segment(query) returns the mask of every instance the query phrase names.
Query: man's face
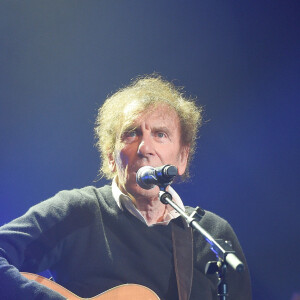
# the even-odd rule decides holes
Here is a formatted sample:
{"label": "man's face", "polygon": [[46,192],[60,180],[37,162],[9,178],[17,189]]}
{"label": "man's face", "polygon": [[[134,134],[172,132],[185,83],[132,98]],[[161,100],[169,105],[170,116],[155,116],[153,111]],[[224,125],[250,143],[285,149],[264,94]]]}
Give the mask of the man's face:
{"label": "man's face", "polygon": [[142,189],[136,182],[136,172],[143,166],[149,166],[156,167],[168,164],[175,165],[178,169],[178,174],[181,175],[184,173],[187,163],[188,153],[188,147],[181,147],[180,138],[180,125],[178,117],[175,111],[171,108],[165,105],[159,105],[153,110],[141,114],[132,125],[127,128],[121,130],[122,134],[117,140],[114,154],[110,156],[110,168],[117,173],[117,181],[120,188],[124,193],[132,195],[135,198],[139,196],[150,197],[157,197],[159,191],[158,187],[148,190]]}

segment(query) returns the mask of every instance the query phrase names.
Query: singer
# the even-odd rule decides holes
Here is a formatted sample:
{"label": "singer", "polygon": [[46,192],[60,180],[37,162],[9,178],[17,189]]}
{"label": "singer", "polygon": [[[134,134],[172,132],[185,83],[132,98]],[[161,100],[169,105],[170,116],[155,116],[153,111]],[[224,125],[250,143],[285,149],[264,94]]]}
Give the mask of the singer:
{"label": "singer", "polygon": [[[100,173],[112,182],[101,188],[89,186],[81,189],[59,192],[55,196],[32,207],[23,215],[0,228],[0,299],[73,299],[40,282],[30,281],[19,272],[37,273],[49,269],[55,281],[76,295],[87,298],[99,295],[97,299],[101,300],[101,293],[120,285],[132,283],[141,285],[153,291],[154,299],[173,300],[218,300],[217,289],[217,275],[205,275],[205,266],[208,261],[216,260],[209,246],[200,234],[191,230],[184,221],[171,207],[160,202],[158,197],[159,187],[153,182],[154,186],[147,189],[139,185],[136,180],[137,171],[146,166],[157,168],[167,165],[176,166],[178,174],[177,180],[183,180],[189,176],[189,168],[195,149],[195,142],[202,118],[202,109],[180,89],[156,74],[139,78],[110,96],[99,110],[95,127],[95,134],[101,158]],[[239,275],[228,267],[227,279],[230,300],[251,300],[250,277],[246,261],[237,237],[228,222],[207,210],[200,223],[213,237],[231,241],[234,250],[245,265],[245,271]],[[190,208],[185,206],[176,191],[169,185],[166,190],[172,195],[174,202],[187,212]],[[124,297],[109,299],[151,299],[140,293],[128,298]]]}

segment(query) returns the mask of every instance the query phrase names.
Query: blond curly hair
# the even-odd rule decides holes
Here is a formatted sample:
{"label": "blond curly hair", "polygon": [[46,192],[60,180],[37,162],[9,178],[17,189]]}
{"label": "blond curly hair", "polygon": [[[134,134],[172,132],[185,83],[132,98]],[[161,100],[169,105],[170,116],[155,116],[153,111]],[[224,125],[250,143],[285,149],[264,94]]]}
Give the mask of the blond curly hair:
{"label": "blond curly hair", "polygon": [[95,124],[95,130],[96,144],[101,156],[101,163],[100,174],[108,179],[112,179],[115,175],[109,167],[109,155],[114,153],[116,142],[122,133],[122,129],[134,121],[141,113],[154,108],[158,105],[166,104],[176,112],[180,121],[181,131],[181,145],[190,147],[188,162],[186,171],[182,178],[187,178],[189,175],[189,164],[195,152],[196,141],[198,130],[202,122],[202,107],[196,105],[195,100],[190,98],[185,97],[182,88],[177,87],[172,83],[165,80],[159,75],[154,74],[146,76],[139,77],[132,82],[129,86],[122,88],[108,98],[99,109]]}

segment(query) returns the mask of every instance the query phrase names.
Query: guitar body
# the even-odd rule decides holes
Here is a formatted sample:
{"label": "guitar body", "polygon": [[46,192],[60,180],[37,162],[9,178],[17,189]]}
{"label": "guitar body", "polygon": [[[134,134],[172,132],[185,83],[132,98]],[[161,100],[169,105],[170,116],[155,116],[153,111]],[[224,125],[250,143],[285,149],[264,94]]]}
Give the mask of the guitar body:
{"label": "guitar body", "polygon": [[39,283],[57,292],[70,300],[84,300],[82,299],[89,300],[87,299],[94,300],[159,300],[159,297],[150,289],[141,285],[135,284],[126,284],[115,287],[104,292],[94,297],[90,298],[81,298],[55,282],[36,274],[21,272],[22,275],[28,279],[37,281]]}

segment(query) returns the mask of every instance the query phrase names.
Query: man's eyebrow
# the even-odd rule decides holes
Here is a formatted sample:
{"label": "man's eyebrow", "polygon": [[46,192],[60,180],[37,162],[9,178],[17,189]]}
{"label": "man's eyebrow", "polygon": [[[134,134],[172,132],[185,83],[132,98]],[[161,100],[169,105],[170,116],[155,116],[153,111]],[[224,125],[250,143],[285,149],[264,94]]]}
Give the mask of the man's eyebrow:
{"label": "man's eyebrow", "polygon": [[135,130],[140,126],[133,124],[128,124],[128,125],[124,127],[124,131],[126,132],[127,131],[131,131]]}
{"label": "man's eyebrow", "polygon": [[[140,131],[140,126],[135,124],[131,124],[133,123],[125,125],[121,130],[120,133],[121,136],[132,131]],[[158,132],[161,131],[166,133],[170,136],[172,136],[172,131],[167,127],[162,125],[156,125],[158,126],[153,126],[151,130],[154,132]]]}
{"label": "man's eyebrow", "polygon": [[164,126],[154,126],[153,129],[153,131],[162,131],[168,134],[169,135],[172,133],[170,129],[168,127]]}
{"label": "man's eyebrow", "polygon": [[126,125],[120,130],[120,134],[121,136],[125,134],[126,133],[133,131],[134,131],[139,127],[134,124],[128,124]]}

